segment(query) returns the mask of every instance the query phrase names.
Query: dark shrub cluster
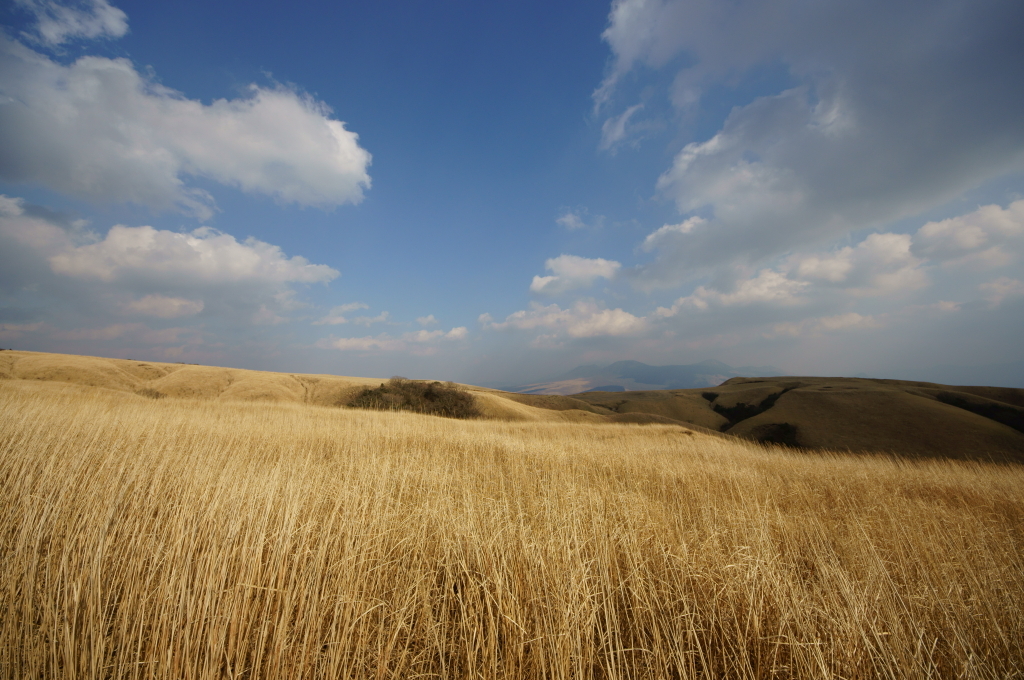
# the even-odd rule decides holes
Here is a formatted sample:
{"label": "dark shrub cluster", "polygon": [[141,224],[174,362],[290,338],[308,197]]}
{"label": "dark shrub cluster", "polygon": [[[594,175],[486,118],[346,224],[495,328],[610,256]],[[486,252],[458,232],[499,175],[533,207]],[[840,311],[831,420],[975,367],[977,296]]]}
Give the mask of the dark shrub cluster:
{"label": "dark shrub cluster", "polygon": [[154,399],[158,399],[163,398],[167,395],[156,390],[149,388],[141,388],[137,390],[136,389],[135,394]]}
{"label": "dark shrub cluster", "polygon": [[444,383],[439,382],[415,381],[400,377],[394,377],[377,388],[366,388],[349,402],[349,407],[385,410],[405,410],[432,415],[456,418],[472,418],[480,415],[470,394],[450,382]]}

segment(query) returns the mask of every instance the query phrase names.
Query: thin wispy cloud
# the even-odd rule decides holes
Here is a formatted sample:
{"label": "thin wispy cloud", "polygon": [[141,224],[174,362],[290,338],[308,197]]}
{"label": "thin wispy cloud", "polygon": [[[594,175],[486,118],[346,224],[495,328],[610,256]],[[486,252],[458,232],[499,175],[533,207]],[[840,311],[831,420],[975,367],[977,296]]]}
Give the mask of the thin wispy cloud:
{"label": "thin wispy cloud", "polygon": [[34,15],[35,21],[31,31],[25,33],[29,38],[51,47],[76,39],[121,38],[128,32],[128,24],[127,15],[120,9],[111,5],[105,0],[82,0],[74,4],[63,3],[52,0],[14,0],[14,4]]}

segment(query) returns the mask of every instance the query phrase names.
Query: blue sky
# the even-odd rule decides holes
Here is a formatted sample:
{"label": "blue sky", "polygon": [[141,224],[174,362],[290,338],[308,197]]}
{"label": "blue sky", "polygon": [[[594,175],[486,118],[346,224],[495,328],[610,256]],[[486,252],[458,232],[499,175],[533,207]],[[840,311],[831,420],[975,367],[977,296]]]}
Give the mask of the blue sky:
{"label": "blue sky", "polygon": [[168,3],[16,0],[0,10],[0,347],[307,372],[445,378],[480,384],[522,384],[586,363],[633,359],[657,364],[715,359],[736,365],[773,364],[786,373],[928,378],[934,368],[1024,361],[1024,85],[1024,7],[1017,2],[717,2],[709,0],[621,0],[613,2]]}

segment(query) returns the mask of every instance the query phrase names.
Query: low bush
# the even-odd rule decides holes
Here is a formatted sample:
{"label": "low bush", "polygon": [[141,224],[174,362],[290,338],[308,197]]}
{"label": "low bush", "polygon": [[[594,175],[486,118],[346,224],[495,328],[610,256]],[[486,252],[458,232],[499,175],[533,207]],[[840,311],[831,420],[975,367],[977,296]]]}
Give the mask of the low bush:
{"label": "low bush", "polygon": [[470,394],[453,383],[448,383],[409,380],[405,378],[396,376],[377,388],[366,388],[349,402],[348,407],[384,410],[404,410],[433,415],[455,418],[472,418],[480,415]]}

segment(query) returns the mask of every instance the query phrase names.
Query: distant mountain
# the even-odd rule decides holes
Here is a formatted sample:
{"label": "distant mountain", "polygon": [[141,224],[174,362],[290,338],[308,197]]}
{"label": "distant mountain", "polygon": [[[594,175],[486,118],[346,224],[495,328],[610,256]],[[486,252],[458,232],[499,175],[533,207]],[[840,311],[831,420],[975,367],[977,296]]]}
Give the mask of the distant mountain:
{"label": "distant mountain", "polygon": [[716,386],[733,377],[757,377],[778,375],[782,372],[771,366],[753,366],[733,367],[721,362],[711,360],[685,365],[652,366],[641,362],[626,360],[606,365],[592,364],[579,366],[549,381],[511,387],[501,388],[506,391],[533,394],[570,395],[589,391],[620,391],[686,389]]}

